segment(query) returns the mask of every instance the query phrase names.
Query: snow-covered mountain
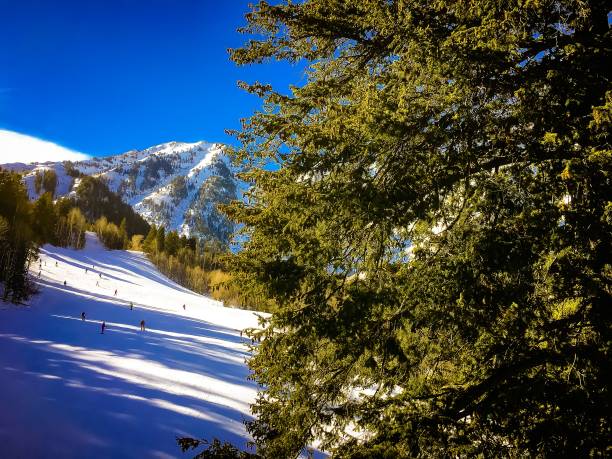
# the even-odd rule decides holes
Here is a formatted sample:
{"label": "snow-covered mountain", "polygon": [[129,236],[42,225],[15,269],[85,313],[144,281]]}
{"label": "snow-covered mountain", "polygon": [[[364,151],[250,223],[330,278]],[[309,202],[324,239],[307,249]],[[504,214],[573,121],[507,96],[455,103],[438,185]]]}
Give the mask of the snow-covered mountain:
{"label": "snow-covered mountain", "polygon": [[230,162],[224,153],[223,144],[200,142],[193,143],[169,142],[142,150],[134,150],[118,155],[73,162],[61,162],[25,165],[21,164],[10,164],[3,167],[24,172],[24,179],[30,196],[33,200],[46,189],[40,187],[41,177],[46,171],[53,170],[57,176],[56,197],[68,195],[79,183],[78,174],[97,176],[105,180],[110,189],[118,194],[150,223],[163,226],[168,230],[176,230],[182,235],[217,239],[226,243],[233,229],[232,223],[218,210],[217,205],[237,198],[242,187],[236,178]]}

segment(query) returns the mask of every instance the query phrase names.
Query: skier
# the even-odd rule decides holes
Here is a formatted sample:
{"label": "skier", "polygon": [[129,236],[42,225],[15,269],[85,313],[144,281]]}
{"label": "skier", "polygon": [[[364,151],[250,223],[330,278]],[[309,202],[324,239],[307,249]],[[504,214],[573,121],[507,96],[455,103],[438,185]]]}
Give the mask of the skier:
{"label": "skier", "polygon": [[99,286],[99,281],[97,281],[96,284],[96,286]]}
{"label": "skier", "polygon": [[55,267],[58,267],[58,263],[57,260],[55,263]]}
{"label": "skier", "polygon": [[130,302],[130,310],[133,310],[133,302]]}
{"label": "skier", "polygon": [[99,273],[99,277],[102,278],[102,273]]}
{"label": "skier", "polygon": [[114,296],[117,296],[117,288],[114,293]]}
{"label": "skier", "polygon": [[101,334],[104,334],[104,331],[106,327],[105,322],[104,320],[101,325]]}
{"label": "skier", "polygon": [[66,286],[67,284],[66,280],[65,282],[64,280],[63,285]]}
{"label": "skier", "polygon": [[81,316],[82,321],[85,321],[85,312],[83,312],[82,311]]}
{"label": "skier", "polygon": [[88,271],[88,268],[85,268],[85,272],[87,275]]}
{"label": "skier", "polygon": [[41,275],[41,271],[39,271],[38,276],[40,279]]}
{"label": "skier", "polygon": [[145,322],[146,321],[142,320],[141,319],[140,326],[141,331],[145,331]]}
{"label": "skier", "polygon": [[184,303],[183,306],[183,310],[186,310],[186,307]]}

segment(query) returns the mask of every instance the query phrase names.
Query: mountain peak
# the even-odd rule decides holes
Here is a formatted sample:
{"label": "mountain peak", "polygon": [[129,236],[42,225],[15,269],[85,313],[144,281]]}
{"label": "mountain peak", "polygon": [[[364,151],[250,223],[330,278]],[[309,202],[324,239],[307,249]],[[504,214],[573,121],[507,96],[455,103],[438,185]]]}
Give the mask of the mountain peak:
{"label": "mountain peak", "polygon": [[[163,226],[168,230],[177,230],[180,234],[219,240],[227,244],[234,225],[216,208],[218,204],[226,203],[238,197],[240,187],[231,165],[224,153],[225,146],[219,143],[171,141],[140,150],[133,150],[117,155],[74,162],[70,167],[82,174],[98,177],[105,181],[110,189],[118,194],[150,223]],[[75,182],[61,163],[43,166],[55,170],[58,180],[57,197],[69,193]],[[42,173],[43,164],[30,170],[25,177],[32,199],[37,197],[33,186],[36,174]]]}

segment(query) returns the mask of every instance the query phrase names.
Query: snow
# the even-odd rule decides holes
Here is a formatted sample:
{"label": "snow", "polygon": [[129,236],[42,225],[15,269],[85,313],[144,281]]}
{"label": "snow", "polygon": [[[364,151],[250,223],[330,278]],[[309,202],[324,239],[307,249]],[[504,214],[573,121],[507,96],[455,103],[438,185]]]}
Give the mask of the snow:
{"label": "snow", "polygon": [[[179,165],[172,174],[162,175],[161,180],[152,188],[146,189],[130,198],[129,202],[137,212],[150,223],[161,224],[170,230],[178,230],[181,235],[190,235],[190,230],[184,223],[185,217],[204,182],[214,173],[212,166],[215,159],[223,157],[223,148],[217,144],[206,144],[202,142],[191,144],[173,142],[156,147],[153,154],[158,155],[162,154],[177,161]],[[170,196],[173,190],[171,183],[178,176],[184,176],[188,190],[187,196],[175,203]],[[140,188],[141,178],[140,176],[135,187]],[[160,206],[164,210],[160,213]]]}
{"label": "snow", "polygon": [[34,181],[35,183],[36,174],[41,174],[48,170],[52,170],[56,172],[57,181],[55,193],[55,197],[65,196],[71,193],[75,182],[74,178],[68,175],[63,164],[61,163],[50,163],[46,164],[37,164],[32,168],[30,172],[24,175],[23,180],[30,200],[37,200],[44,191],[45,190],[41,190],[41,193],[36,193]]}
{"label": "snow", "polygon": [[[248,353],[240,330],[258,325],[258,317],[253,312],[223,307],[220,303],[184,289],[165,277],[139,252],[104,250],[93,233],[88,233],[86,249],[78,251],[45,245],[41,250],[42,272],[38,284],[40,292],[32,297],[28,306],[2,305],[0,316],[0,456],[15,458],[48,457],[79,458],[192,457],[181,453],[175,442],[177,436],[220,438],[244,448],[249,438],[242,421],[250,418],[249,406],[255,399],[257,386],[246,378],[250,374],[245,363]],[[99,333],[102,320],[106,322],[105,334]],[[140,320],[145,320],[146,331],[140,331]],[[39,274],[37,262],[32,268],[33,275]],[[80,320],[81,311],[86,313],[86,321]]]}

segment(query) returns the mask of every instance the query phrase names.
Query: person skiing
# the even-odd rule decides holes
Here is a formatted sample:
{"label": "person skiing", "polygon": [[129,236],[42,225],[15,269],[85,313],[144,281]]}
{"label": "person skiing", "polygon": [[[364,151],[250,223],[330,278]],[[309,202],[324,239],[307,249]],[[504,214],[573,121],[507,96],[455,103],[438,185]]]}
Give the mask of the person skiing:
{"label": "person skiing", "polygon": [[114,293],[114,296],[117,296],[117,288]]}
{"label": "person skiing", "polygon": [[187,305],[183,304],[183,310],[186,310],[186,306]]}
{"label": "person skiing", "polygon": [[130,310],[133,310],[133,302],[130,302]]}
{"label": "person skiing", "polygon": [[145,331],[145,321],[143,320],[141,320],[140,325],[140,329],[141,331]]}
{"label": "person skiing", "polygon": [[87,275],[88,271],[88,268],[85,268],[85,272]]}
{"label": "person skiing", "polygon": [[102,273],[99,273],[99,277],[102,278]]}
{"label": "person skiing", "polygon": [[96,284],[96,286],[99,286],[99,281],[97,281]]}
{"label": "person skiing", "polygon": [[101,334],[104,334],[104,331],[106,327],[105,322],[104,320],[101,325]]}
{"label": "person skiing", "polygon": [[68,285],[67,284],[66,279],[63,283],[64,286]]}
{"label": "person skiing", "polygon": [[85,321],[85,312],[82,312],[81,315],[81,320],[84,321]]}
{"label": "person skiing", "polygon": [[41,269],[38,274],[39,279],[41,276]]}

